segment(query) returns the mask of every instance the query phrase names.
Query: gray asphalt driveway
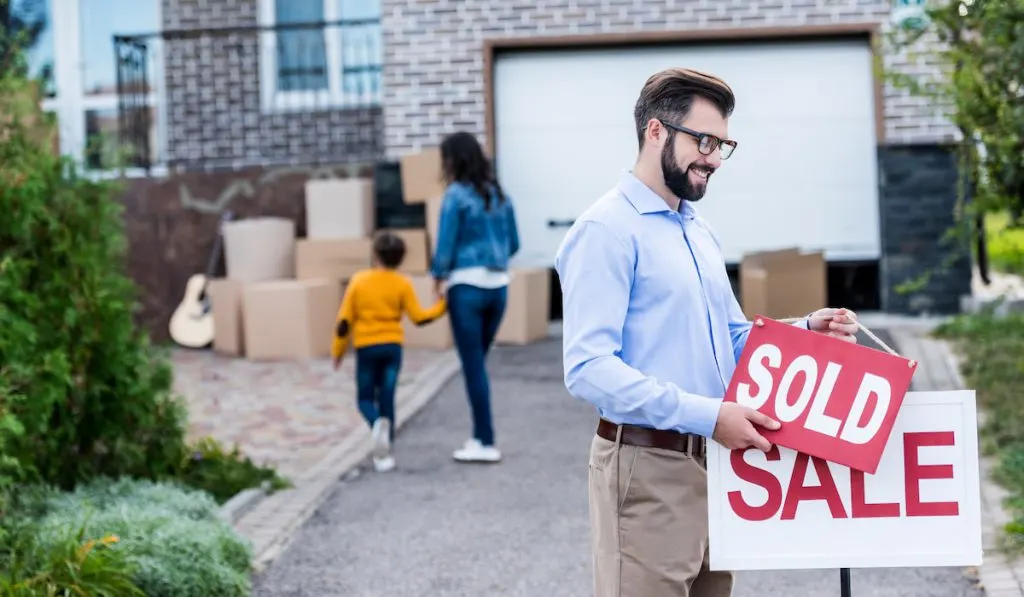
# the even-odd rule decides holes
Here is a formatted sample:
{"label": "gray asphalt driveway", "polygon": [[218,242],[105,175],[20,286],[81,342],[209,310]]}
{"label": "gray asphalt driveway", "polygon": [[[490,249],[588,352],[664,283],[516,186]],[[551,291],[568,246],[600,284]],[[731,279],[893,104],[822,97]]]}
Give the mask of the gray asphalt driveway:
{"label": "gray asphalt driveway", "polygon": [[[289,549],[257,581],[257,597],[469,597],[492,596],[543,597],[589,597],[591,585],[587,504],[587,455],[596,420],[592,409],[568,396],[562,383],[559,339],[528,347],[497,349],[491,358],[496,430],[505,461],[497,465],[455,464],[450,455],[469,435],[469,413],[459,375],[399,435],[396,448],[397,470],[379,475],[366,468],[356,479],[340,482],[334,493],[300,531]],[[959,569],[912,569],[853,570],[854,597],[981,597]],[[838,570],[740,573],[734,597],[791,597],[840,595]]]}

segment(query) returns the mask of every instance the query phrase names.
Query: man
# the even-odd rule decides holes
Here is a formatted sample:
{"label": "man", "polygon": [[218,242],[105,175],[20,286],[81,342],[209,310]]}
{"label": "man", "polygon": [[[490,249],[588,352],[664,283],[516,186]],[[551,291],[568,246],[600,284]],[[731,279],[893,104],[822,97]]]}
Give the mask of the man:
{"label": "man", "polygon": [[[602,418],[590,450],[589,486],[596,596],[601,597],[726,597],[732,593],[732,572],[709,571],[705,442],[708,437],[731,449],[771,447],[755,426],[777,429],[778,423],[746,407],[721,401],[751,328],[733,294],[717,237],[692,206],[704,196],[710,178],[738,145],[729,139],[728,124],[735,102],[731,88],[718,77],[686,69],[667,69],[647,79],[633,112],[641,150],[632,171],[623,173],[617,186],[592,205],[569,230],[555,260],[562,286],[565,384],[572,395],[596,406]],[[855,314],[844,309],[821,309],[795,324],[855,342]]]}

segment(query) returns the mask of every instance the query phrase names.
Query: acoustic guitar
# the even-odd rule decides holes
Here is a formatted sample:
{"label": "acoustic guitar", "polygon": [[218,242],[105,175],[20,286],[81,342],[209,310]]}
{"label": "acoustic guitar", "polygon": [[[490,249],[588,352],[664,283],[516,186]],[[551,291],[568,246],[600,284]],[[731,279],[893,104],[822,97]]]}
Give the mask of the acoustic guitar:
{"label": "acoustic guitar", "polygon": [[188,348],[205,348],[212,343],[214,335],[214,324],[209,298],[206,292],[207,284],[214,274],[218,258],[221,254],[223,241],[223,224],[233,218],[232,211],[226,211],[221,217],[217,236],[209,258],[205,274],[193,274],[187,282],[183,299],[173,313],[169,325],[170,337],[179,345]]}

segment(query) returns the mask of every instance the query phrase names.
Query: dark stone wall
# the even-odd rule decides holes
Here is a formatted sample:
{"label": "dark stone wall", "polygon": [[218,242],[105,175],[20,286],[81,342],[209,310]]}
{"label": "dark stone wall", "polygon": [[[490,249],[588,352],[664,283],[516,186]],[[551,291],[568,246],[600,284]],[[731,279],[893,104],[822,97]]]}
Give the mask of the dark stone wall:
{"label": "dark stone wall", "polygon": [[[148,332],[156,343],[170,340],[167,327],[172,313],[182,299],[186,282],[192,274],[205,272],[218,233],[221,214],[230,209],[236,219],[271,216],[291,218],[296,223],[297,237],[305,236],[305,212],[304,189],[307,180],[314,177],[373,177],[371,166],[349,166],[332,167],[253,168],[217,173],[186,173],[165,177],[128,180],[123,195],[125,227],[129,245],[127,268],[138,289],[136,322]],[[215,275],[223,275],[223,261],[222,254],[217,255]]]}
{"label": "dark stone wall", "polygon": [[[881,228],[883,248],[881,268],[882,308],[889,312],[909,314],[923,313],[946,314],[960,312],[960,296],[970,293],[971,269],[970,244],[961,236],[958,240],[942,241],[943,237],[957,224],[954,215],[958,190],[958,163],[953,148],[939,145],[903,145],[879,147]],[[900,285],[930,271],[930,278],[924,287],[907,293],[896,291]]]}

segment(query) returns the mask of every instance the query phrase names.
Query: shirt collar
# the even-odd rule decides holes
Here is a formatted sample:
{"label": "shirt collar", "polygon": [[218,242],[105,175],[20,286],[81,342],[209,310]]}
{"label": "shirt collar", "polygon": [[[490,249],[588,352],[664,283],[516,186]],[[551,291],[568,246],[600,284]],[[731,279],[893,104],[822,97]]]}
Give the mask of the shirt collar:
{"label": "shirt collar", "polygon": [[[666,204],[664,200],[653,191],[630,171],[626,169],[620,176],[618,188],[639,213],[644,214],[672,212],[671,208]],[[690,202],[683,200],[681,204],[680,213],[685,219],[693,219],[697,213]]]}

